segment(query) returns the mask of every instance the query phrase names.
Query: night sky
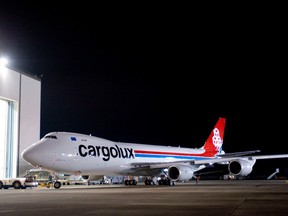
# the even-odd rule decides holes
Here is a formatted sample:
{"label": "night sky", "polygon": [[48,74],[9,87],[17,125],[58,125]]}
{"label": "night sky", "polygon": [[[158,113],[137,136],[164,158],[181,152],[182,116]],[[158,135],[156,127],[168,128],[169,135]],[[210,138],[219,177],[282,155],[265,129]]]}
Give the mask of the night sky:
{"label": "night sky", "polygon": [[[88,5],[71,4],[67,5],[39,5],[25,2],[9,6],[1,5],[0,12],[0,56],[8,56],[11,68],[41,77],[42,88],[41,115],[41,137],[51,131],[68,131],[89,134],[117,141],[201,148],[219,117],[227,117],[223,149],[228,152],[260,149],[262,154],[277,154],[288,153],[287,132],[287,79],[285,73],[287,67],[285,55],[287,46],[287,34],[280,14],[250,11],[220,10],[214,11],[213,7],[194,8],[188,5]],[[286,168],[287,159],[275,160],[276,166]]]}

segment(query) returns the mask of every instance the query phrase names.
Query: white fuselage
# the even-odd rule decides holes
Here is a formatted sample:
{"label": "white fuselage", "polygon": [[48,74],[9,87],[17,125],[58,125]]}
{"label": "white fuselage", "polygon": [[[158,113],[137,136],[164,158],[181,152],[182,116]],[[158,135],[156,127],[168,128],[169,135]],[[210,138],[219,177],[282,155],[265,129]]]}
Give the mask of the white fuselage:
{"label": "white fuselage", "polygon": [[57,172],[74,174],[76,173],[84,175],[89,174],[101,175],[118,174],[129,174],[133,173],[134,164],[143,164],[164,163],[178,161],[182,161],[201,158],[202,160],[205,152],[205,149],[194,149],[175,147],[160,146],[143,144],[128,143],[116,142],[92,136],[74,133],[60,132],[53,132],[46,135],[46,136],[23,151],[22,155],[24,159],[34,166],[43,168]]}

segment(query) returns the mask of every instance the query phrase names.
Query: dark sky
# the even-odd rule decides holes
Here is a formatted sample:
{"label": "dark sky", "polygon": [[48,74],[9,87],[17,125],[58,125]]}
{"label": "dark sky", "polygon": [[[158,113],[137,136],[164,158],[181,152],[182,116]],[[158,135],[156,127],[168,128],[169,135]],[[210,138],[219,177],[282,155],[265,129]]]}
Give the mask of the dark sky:
{"label": "dark sky", "polygon": [[287,132],[287,79],[285,74],[286,68],[287,33],[283,23],[281,13],[267,13],[267,10],[226,10],[214,10],[213,6],[197,7],[186,5],[133,5],[129,4],[105,5],[88,4],[50,5],[24,2],[9,6],[1,5],[0,14],[0,56],[6,55],[10,60],[10,67],[28,73],[42,77],[41,128],[41,137],[52,131],[69,131],[90,134],[117,141],[191,147],[201,147],[219,117],[227,117],[224,146],[226,152],[260,149],[263,154],[288,153],[286,136]]}

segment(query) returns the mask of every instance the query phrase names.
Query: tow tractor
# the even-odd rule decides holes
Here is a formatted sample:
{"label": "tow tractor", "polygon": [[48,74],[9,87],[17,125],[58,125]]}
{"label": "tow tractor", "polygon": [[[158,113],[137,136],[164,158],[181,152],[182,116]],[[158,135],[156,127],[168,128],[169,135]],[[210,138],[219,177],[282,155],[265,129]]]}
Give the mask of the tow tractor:
{"label": "tow tractor", "polygon": [[53,179],[52,173],[46,170],[42,170],[41,168],[35,168],[37,169],[33,169],[27,170],[25,175],[23,176],[27,178],[32,178],[37,182],[39,186],[46,187],[48,188],[53,187],[57,189],[59,189],[61,186],[61,182],[57,180]]}
{"label": "tow tractor", "polygon": [[8,178],[0,179],[0,189],[4,188],[5,189],[13,188],[16,189],[26,189],[27,187],[31,188],[36,187],[38,186],[38,182],[34,181],[34,179],[32,178],[20,177],[22,178]]}

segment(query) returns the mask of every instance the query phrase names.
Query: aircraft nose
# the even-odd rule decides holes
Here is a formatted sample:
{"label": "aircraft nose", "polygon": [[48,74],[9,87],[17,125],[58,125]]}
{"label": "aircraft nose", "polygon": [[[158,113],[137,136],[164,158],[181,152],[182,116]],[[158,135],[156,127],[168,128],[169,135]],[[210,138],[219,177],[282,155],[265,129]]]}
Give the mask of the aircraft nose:
{"label": "aircraft nose", "polygon": [[23,159],[32,165],[35,166],[37,165],[37,161],[34,159],[37,159],[37,149],[35,145],[37,144],[33,144],[33,145],[25,149],[22,153],[22,155],[21,153]]}

